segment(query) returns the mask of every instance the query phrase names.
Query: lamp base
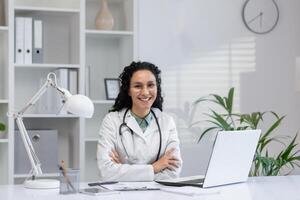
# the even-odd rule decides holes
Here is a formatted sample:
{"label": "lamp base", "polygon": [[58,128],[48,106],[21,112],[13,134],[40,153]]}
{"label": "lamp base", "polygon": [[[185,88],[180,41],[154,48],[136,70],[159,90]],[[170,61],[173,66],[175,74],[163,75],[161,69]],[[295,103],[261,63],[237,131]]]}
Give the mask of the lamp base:
{"label": "lamp base", "polygon": [[24,185],[25,188],[36,189],[52,189],[59,188],[60,184],[61,183],[57,180],[53,179],[36,179],[34,180],[25,180]]}

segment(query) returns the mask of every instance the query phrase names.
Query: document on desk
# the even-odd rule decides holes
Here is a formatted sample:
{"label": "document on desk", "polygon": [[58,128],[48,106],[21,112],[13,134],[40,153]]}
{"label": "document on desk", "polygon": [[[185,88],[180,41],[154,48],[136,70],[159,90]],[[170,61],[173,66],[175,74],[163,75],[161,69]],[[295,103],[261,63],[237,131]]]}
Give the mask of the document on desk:
{"label": "document on desk", "polygon": [[220,191],[219,190],[215,188],[209,189],[205,189],[197,187],[188,186],[180,187],[174,187],[164,186],[166,187],[161,187],[161,191],[168,192],[176,194],[191,196],[200,196],[215,195],[219,195],[220,193]]}
{"label": "document on desk", "polygon": [[108,189],[116,191],[139,191],[156,190],[160,190],[160,185],[154,182],[118,182],[120,183],[104,185],[102,187],[108,188]]}

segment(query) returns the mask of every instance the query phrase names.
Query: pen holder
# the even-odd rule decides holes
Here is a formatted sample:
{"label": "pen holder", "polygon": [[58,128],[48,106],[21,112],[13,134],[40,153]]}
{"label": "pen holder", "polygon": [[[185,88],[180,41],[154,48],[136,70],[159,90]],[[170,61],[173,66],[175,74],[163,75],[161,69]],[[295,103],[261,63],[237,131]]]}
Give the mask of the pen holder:
{"label": "pen holder", "polygon": [[60,172],[59,181],[60,179],[60,194],[68,194],[77,193],[79,192],[80,174],[80,170],[78,169],[68,169],[64,171],[66,172]]}

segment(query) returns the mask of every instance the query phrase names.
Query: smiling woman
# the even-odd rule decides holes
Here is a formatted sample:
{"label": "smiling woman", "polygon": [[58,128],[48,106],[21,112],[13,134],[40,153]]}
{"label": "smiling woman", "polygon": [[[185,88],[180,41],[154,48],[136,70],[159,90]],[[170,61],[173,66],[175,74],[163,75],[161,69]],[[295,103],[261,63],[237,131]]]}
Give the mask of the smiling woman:
{"label": "smiling woman", "polygon": [[180,156],[179,143],[177,132],[173,118],[161,111],[162,107],[163,99],[161,95],[161,85],[160,70],[154,64],[146,62],[132,62],[129,66],[125,67],[119,78],[121,81],[121,88],[110,113],[107,114],[102,123],[99,133],[100,138],[98,144],[97,158],[100,175],[100,180],[105,181],[113,180],[120,181],[149,181],[174,177],[178,177],[181,170],[182,161]]}

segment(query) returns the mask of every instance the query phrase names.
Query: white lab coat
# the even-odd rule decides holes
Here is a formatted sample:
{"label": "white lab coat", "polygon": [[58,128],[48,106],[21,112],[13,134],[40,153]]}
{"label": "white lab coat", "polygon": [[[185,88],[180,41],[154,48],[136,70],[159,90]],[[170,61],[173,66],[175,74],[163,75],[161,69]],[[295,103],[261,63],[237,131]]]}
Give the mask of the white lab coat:
{"label": "white lab coat", "polygon": [[[172,117],[160,111],[159,109],[153,108],[153,110],[159,122],[162,134],[162,143],[160,157],[165,154],[166,149],[175,148],[174,155],[179,159],[178,168],[174,168],[173,170],[167,169],[155,174],[152,165],[157,156],[159,148],[159,132],[154,116],[144,133],[129,110],[126,115],[125,121],[129,127],[133,130],[134,134],[132,135],[128,128],[122,128],[122,136],[119,135],[119,128],[123,121],[123,117],[125,113],[126,109],[124,109],[119,112],[111,112],[106,115],[102,123],[99,133],[100,137],[98,141],[97,152],[97,160],[100,173],[100,177],[101,181],[117,180],[118,181],[151,181],[161,179],[165,179],[178,177],[182,167],[182,161],[180,153],[178,136],[175,124]],[[111,160],[110,154],[112,149],[116,150],[120,157],[123,164],[117,164]],[[122,137],[123,143],[122,145],[121,137]],[[126,149],[125,152],[124,145]],[[126,150],[128,154],[127,157]]]}

